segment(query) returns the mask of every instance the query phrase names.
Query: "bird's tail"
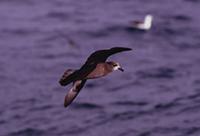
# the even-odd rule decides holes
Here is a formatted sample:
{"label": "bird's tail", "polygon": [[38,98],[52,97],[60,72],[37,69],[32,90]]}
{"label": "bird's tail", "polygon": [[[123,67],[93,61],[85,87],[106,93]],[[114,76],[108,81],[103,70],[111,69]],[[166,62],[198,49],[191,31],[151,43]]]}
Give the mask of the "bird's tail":
{"label": "bird's tail", "polygon": [[62,76],[59,81],[60,85],[65,86],[72,82],[73,82],[76,77],[76,70],[75,70],[70,69],[66,70]]}

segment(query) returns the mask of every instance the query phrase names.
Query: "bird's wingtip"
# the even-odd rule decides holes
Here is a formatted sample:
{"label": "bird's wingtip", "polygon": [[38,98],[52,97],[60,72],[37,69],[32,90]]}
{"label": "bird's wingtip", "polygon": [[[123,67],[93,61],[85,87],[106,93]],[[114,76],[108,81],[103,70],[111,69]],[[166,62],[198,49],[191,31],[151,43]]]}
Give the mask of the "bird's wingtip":
{"label": "bird's wingtip", "polygon": [[64,108],[68,108],[66,107],[70,104],[64,103],[64,104]]}
{"label": "bird's wingtip", "polygon": [[118,49],[126,51],[132,50],[132,48],[124,47],[112,47],[111,50],[116,49]]}
{"label": "bird's wingtip", "polygon": [[133,49],[131,48],[126,48],[128,50],[126,51],[131,50]]}

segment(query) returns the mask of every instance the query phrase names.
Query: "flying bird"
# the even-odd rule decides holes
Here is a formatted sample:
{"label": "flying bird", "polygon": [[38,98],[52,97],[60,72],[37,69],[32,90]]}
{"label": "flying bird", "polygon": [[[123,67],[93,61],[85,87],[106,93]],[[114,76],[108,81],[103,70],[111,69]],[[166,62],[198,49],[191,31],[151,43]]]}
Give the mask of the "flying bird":
{"label": "flying bird", "polygon": [[139,30],[149,30],[150,29],[152,25],[153,17],[153,16],[149,14],[145,16],[144,21],[132,21],[131,23],[131,27]]}
{"label": "flying bird", "polygon": [[131,48],[119,47],[113,47],[113,48],[101,50],[96,51],[90,55],[87,59],[85,63],[81,68],[77,70],[69,69],[66,70],[63,75],[59,81],[59,82],[61,86],[65,86],[71,83],[73,83],[73,85],[71,89],[68,92],[65,97],[64,103],[64,107],[66,107],[70,104],[71,104],[78,94],[83,87],[87,80],[90,79],[99,78],[105,76],[110,73],[116,70],[124,71],[120,65],[119,63],[112,61],[106,61],[108,57],[114,54],[119,53],[124,51],[128,51],[132,50]]}

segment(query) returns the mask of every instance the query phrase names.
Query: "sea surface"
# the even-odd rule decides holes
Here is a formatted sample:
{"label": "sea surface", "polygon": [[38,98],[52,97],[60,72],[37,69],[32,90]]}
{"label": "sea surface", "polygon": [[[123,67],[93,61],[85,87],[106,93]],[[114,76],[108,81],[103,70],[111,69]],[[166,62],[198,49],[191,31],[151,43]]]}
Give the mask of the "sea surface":
{"label": "sea surface", "polygon": [[[0,136],[200,136],[200,15],[200,0],[87,0],[0,0]],[[133,51],[125,52],[111,56],[109,59],[120,63],[125,70],[125,72],[116,71],[108,76],[98,79],[88,81],[74,102],[67,108],[63,107],[64,98],[71,85],[65,87],[61,87],[58,82],[64,71],[69,68],[78,69],[85,61],[91,53],[97,50],[110,48],[115,46],[128,47],[133,49]],[[134,20],[143,20],[146,14],[152,14],[154,18],[152,28],[148,31],[138,31],[130,28],[130,22]]]}

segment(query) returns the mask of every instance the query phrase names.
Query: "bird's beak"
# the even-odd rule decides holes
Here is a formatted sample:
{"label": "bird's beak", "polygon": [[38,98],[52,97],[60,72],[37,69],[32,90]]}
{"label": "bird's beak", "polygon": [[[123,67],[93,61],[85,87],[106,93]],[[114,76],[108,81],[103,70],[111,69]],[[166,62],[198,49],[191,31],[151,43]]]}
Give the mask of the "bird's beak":
{"label": "bird's beak", "polygon": [[124,69],[120,67],[117,69],[121,71],[124,72]]}

